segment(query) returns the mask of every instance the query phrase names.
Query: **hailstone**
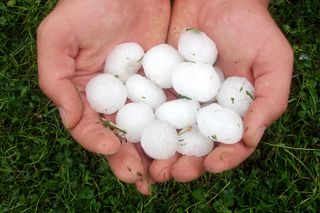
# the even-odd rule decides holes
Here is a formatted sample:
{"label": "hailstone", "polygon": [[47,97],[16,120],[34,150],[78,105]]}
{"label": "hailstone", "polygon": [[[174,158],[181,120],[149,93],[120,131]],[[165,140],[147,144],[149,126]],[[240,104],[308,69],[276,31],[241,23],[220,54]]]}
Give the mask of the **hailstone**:
{"label": "hailstone", "polygon": [[214,141],[215,141],[227,144],[233,144],[238,142],[241,140],[243,132],[243,123],[241,117],[234,111],[228,108],[224,108],[216,103],[212,103],[212,104],[200,109],[197,116],[197,121],[198,127],[200,131],[204,136],[208,137]]}
{"label": "hailstone", "polygon": [[[214,68],[218,76],[220,81],[220,85],[222,84],[225,79],[223,72],[221,68],[217,66],[214,66]],[[214,102],[217,102],[216,96],[217,97],[216,95],[215,97],[205,103],[202,104],[202,106],[208,105]]]}
{"label": "hailstone", "polygon": [[197,126],[193,125],[194,126],[187,127],[181,130],[178,135],[178,152],[184,155],[201,157],[206,155],[211,152],[214,146],[214,142],[210,139],[201,134]]}
{"label": "hailstone", "polygon": [[177,129],[181,129],[187,126],[191,126],[191,125],[196,123],[196,117],[199,107],[200,109],[200,104],[197,102],[193,100],[183,99],[178,99],[166,102],[159,106],[155,112],[155,115],[158,120],[164,120],[170,123],[173,127]]}
{"label": "hailstone", "polygon": [[154,109],[155,109],[159,106],[166,101],[166,96],[164,92],[161,88],[157,86],[150,80],[140,75],[136,74],[134,74],[127,80],[125,84],[127,90],[128,96],[128,97],[131,101],[136,102],[145,103],[149,105]]}
{"label": "hailstone", "polygon": [[121,109],[117,112],[116,119],[116,124],[118,127],[126,132],[124,136],[128,141],[129,142],[136,143],[141,141],[141,135],[143,130],[147,125],[151,121],[155,120],[155,116],[152,109],[149,105],[142,103],[129,103],[119,108]]}
{"label": "hailstone", "polygon": [[224,74],[222,70],[219,66],[214,66],[214,68],[219,77],[221,85],[223,83],[225,79]]}
{"label": "hailstone", "polygon": [[212,66],[208,64],[204,64],[188,62],[183,62],[174,67],[172,78],[172,84],[175,91],[179,94],[195,100],[199,102],[206,102],[213,99],[216,95],[219,89],[220,85],[220,81],[218,75],[215,70]]}
{"label": "hailstone", "polygon": [[183,61],[183,59],[175,48],[167,44],[160,44],[153,47],[147,51],[142,61],[143,68],[145,73],[146,77],[162,88],[171,88],[172,86],[171,78],[172,72],[172,67],[177,64]]}
{"label": "hailstone", "polygon": [[137,72],[141,67],[141,62],[144,55],[144,51],[142,47],[138,44],[133,42],[125,42],[127,43],[122,43],[114,47],[108,55],[106,59],[105,67],[104,68],[104,72],[109,73],[117,77],[123,82],[124,82],[133,74],[137,73]]}
{"label": "hailstone", "polygon": [[195,28],[192,28],[182,31],[178,43],[178,50],[181,55],[188,61],[189,61],[197,63],[205,63],[211,65],[213,65],[217,58],[218,51],[217,50],[215,43],[203,32]]}
{"label": "hailstone", "polygon": [[235,111],[242,117],[244,116],[248,108],[254,99],[254,89],[253,85],[246,79],[247,78],[234,76],[232,77],[227,78],[221,86],[219,91],[217,95],[217,100],[218,102],[221,106],[229,108]]}
{"label": "hailstone", "polygon": [[175,154],[178,148],[178,136],[175,128],[171,126],[168,122],[159,120],[154,120],[143,130],[141,140],[141,145],[146,154],[155,159],[164,160],[169,158]]}
{"label": "hailstone", "polygon": [[111,114],[115,112],[121,108],[125,103],[127,98],[127,94],[126,89],[123,83],[117,78],[110,74],[103,73],[96,76],[89,80],[87,84],[85,89],[87,101],[89,102],[89,104],[94,111],[105,114]]}

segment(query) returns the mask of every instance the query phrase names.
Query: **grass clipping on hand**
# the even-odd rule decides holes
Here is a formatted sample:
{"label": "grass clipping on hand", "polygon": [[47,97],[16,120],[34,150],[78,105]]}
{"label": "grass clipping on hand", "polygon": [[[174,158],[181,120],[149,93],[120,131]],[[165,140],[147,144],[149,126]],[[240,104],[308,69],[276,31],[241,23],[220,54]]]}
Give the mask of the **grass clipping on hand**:
{"label": "grass clipping on hand", "polygon": [[120,128],[115,124],[111,121],[108,120],[104,118],[102,114],[100,114],[100,121],[101,121],[103,126],[109,129],[118,137],[121,142],[127,142],[127,138],[126,140],[125,135],[127,133],[126,131]]}

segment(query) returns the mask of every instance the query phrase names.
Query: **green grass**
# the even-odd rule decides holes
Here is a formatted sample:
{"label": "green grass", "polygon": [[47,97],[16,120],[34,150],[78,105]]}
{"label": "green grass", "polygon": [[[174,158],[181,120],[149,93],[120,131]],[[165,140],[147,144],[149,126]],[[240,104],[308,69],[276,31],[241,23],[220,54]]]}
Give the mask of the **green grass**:
{"label": "green grass", "polygon": [[270,8],[272,14],[292,45],[295,53],[295,64],[292,88],[288,110],[281,119],[268,129],[256,152],[238,168],[218,175],[208,174],[196,181],[184,184],[172,181],[154,187],[154,193],[149,197],[140,195],[133,186],[122,183],[113,176],[105,160],[101,157],[87,152],[74,142],[62,125],[56,109],[52,104],[40,91],[37,84],[37,74],[35,32],[37,26],[54,5],[54,1],[9,0],[0,2],[0,155],[0,212],[211,212],[320,212],[320,110],[319,98],[320,86],[320,2],[315,0],[288,1],[284,0],[274,0]]}

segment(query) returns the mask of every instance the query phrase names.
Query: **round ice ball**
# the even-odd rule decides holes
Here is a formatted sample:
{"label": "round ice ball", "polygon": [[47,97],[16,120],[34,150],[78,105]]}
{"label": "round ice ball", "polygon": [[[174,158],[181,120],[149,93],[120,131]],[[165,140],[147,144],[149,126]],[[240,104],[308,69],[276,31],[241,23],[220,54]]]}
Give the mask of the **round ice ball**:
{"label": "round ice ball", "polygon": [[175,48],[167,44],[160,44],[153,47],[147,51],[142,61],[143,68],[145,73],[146,77],[162,88],[171,88],[172,86],[171,78],[172,72],[172,67],[177,64],[183,61],[183,59]]}
{"label": "round ice ball", "polygon": [[214,146],[214,142],[210,139],[201,134],[197,126],[193,125],[194,126],[187,127],[181,130],[178,135],[178,152],[184,155],[201,157],[206,155],[211,152]]}
{"label": "round ice ball", "polygon": [[169,158],[174,155],[178,148],[178,136],[175,128],[171,126],[168,122],[159,120],[155,120],[148,124],[148,126],[143,130],[141,140],[141,145],[146,154],[155,159],[164,160]]}
{"label": "round ice ball", "polygon": [[104,72],[109,73],[120,79],[123,83],[124,82],[133,74],[137,73],[137,72],[141,67],[141,62],[144,55],[144,51],[142,47],[138,44],[133,42],[125,42],[127,43],[122,43],[114,47],[110,52],[106,58],[106,64],[105,62]]}
{"label": "round ice ball", "polygon": [[149,105],[142,103],[129,103],[119,108],[121,109],[117,112],[116,119],[116,124],[118,127],[126,132],[124,136],[128,141],[133,143],[140,142],[141,140],[141,135],[143,130],[147,125],[151,121],[155,120],[155,116],[152,109]]}
{"label": "round ice ball", "polygon": [[224,108],[216,103],[212,103],[212,104],[200,109],[197,116],[197,121],[198,127],[201,133],[205,136],[215,141],[227,144],[233,144],[238,142],[241,140],[243,132],[243,123],[241,117],[234,111],[228,108]]}
{"label": "round ice ball", "polygon": [[126,89],[123,83],[117,78],[110,74],[103,73],[105,74],[100,74],[96,76],[89,80],[87,84],[85,89],[86,95],[87,100],[92,109],[97,112],[105,114],[111,114],[115,112],[121,108],[125,103],[127,98],[127,94]]}
{"label": "round ice ball", "polygon": [[177,129],[181,129],[187,126],[191,126],[192,124],[196,123],[196,117],[199,107],[200,109],[200,104],[197,102],[193,100],[183,99],[178,99],[166,102],[159,106],[155,112],[155,115],[158,120],[163,120],[169,122],[173,127]]}
{"label": "round ice ball", "polygon": [[195,28],[191,28],[185,30],[181,32],[180,37],[178,43],[178,50],[181,55],[188,61],[199,63],[204,63],[208,64],[213,65],[217,58],[217,56],[218,52],[215,44],[212,39],[211,39],[203,32]]}
{"label": "round ice ball", "polygon": [[125,85],[127,90],[128,96],[128,97],[131,101],[136,102],[144,103],[150,105],[154,110],[164,102],[166,101],[166,96],[164,92],[161,88],[157,86],[150,80],[138,74],[134,74],[126,81]]}
{"label": "round ice ball", "polygon": [[[222,83],[225,79],[223,72],[221,68],[217,66],[214,66],[214,68],[219,78],[220,82],[220,87]],[[208,101],[204,103],[203,104],[202,106],[210,104],[214,102],[217,102],[216,96],[217,97],[216,95],[215,97]]]}
{"label": "round ice ball", "polygon": [[220,80],[221,85],[224,81],[225,79],[225,78],[224,74],[222,70],[219,66],[214,66],[214,68],[216,72],[217,73]]}
{"label": "round ice ball", "polygon": [[217,95],[217,100],[218,102],[221,106],[229,108],[235,111],[242,117],[244,116],[248,108],[254,99],[254,89],[253,85],[246,79],[247,78],[234,76],[226,79],[221,86],[219,91]]}
{"label": "round ice ball", "polygon": [[220,81],[218,75],[215,70],[211,65],[207,64],[201,64],[189,62],[183,62],[174,67],[172,78],[172,84],[175,91],[179,94],[195,100],[199,102],[206,102],[213,99],[216,95],[220,86]]}

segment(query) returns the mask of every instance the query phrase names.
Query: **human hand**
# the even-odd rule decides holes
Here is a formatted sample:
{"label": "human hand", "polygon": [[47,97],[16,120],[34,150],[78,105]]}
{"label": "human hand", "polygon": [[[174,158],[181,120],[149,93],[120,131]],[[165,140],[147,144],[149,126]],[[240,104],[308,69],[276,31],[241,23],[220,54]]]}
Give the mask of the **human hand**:
{"label": "human hand", "polygon": [[[206,158],[200,158],[188,156],[176,156],[166,161],[162,161],[160,166],[151,166],[151,176],[158,181],[165,181],[171,178],[184,182],[198,178],[206,171],[217,173],[234,168],[251,155],[269,125],[283,114],[287,106],[288,97],[290,88],[293,62],[293,55],[290,45],[268,12],[266,0],[220,0],[208,1],[176,0],[173,7],[168,39],[169,43],[176,46],[181,30],[193,27],[198,28],[214,40],[219,51],[217,65],[221,67],[226,77],[235,75],[246,77],[255,85],[255,98],[244,118],[244,131],[243,140],[233,145],[219,144]],[[167,173],[162,175],[164,169]]]}
{"label": "human hand", "polygon": [[[114,174],[121,180],[128,183],[135,183],[140,192],[147,193],[150,182],[146,171],[149,161],[143,154],[140,147],[127,143],[121,143],[114,133],[99,123],[99,114],[93,111],[87,103],[84,88],[89,79],[103,71],[104,62],[107,54],[117,44],[130,41],[139,43],[146,50],[159,43],[164,43],[166,39],[170,13],[170,2],[166,0],[145,0],[141,1],[131,0],[114,1],[110,0],[85,0],[80,2],[75,0],[60,0],[54,10],[40,24],[37,35],[39,82],[40,87],[43,91],[54,103],[58,108],[64,125],[76,141],[87,150],[105,155]],[[114,116],[107,116],[108,120],[114,121]]]}

